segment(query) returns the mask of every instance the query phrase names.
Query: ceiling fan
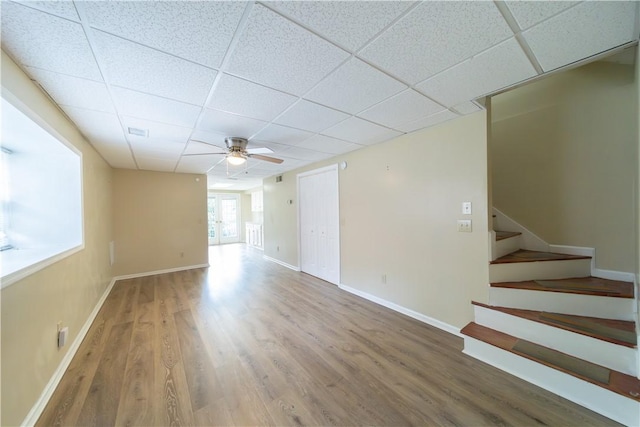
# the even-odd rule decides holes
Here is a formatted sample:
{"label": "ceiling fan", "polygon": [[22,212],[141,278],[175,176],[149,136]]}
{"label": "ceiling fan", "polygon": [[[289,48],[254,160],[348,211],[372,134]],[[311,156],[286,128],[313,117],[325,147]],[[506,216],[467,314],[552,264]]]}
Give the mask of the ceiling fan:
{"label": "ceiling fan", "polygon": [[204,141],[196,140],[192,139],[192,141],[209,145],[223,151],[222,152],[189,154],[183,154],[186,156],[208,155],[215,154],[224,154],[228,163],[232,165],[240,165],[246,162],[247,158],[252,158],[279,164],[284,160],[264,155],[262,154],[274,152],[267,148],[260,147],[252,148],[247,148],[248,141],[246,138],[236,137],[226,137],[225,140],[226,150],[223,148]]}

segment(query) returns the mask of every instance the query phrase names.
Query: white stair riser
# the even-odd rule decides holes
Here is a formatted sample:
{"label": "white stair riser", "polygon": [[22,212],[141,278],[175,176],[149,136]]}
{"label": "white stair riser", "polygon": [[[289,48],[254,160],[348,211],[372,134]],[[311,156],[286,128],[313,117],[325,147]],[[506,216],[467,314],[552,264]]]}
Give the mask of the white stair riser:
{"label": "white stair riser", "polygon": [[474,306],[475,314],[475,322],[481,325],[573,356],[629,375],[636,376],[638,371],[637,360],[637,353],[635,349],[615,344],[540,323],[498,311],[479,306]]}
{"label": "white stair riser", "polygon": [[550,312],[619,320],[635,321],[634,314],[634,299],[620,298],[553,292],[517,289],[510,288],[490,287],[490,305]]}
{"label": "white stair riser", "polygon": [[494,248],[493,260],[497,259],[501,257],[517,251],[521,248],[521,235],[516,236],[496,241]]}
{"label": "white stair riser", "polygon": [[577,259],[575,260],[544,261],[494,264],[490,264],[490,282],[494,283],[499,282],[514,282],[532,280],[542,280],[559,279],[590,276],[591,259]]}
{"label": "white stair riser", "polygon": [[631,426],[640,425],[640,402],[631,399],[552,368],[475,339],[465,336],[464,353],[536,385],[616,421]]}

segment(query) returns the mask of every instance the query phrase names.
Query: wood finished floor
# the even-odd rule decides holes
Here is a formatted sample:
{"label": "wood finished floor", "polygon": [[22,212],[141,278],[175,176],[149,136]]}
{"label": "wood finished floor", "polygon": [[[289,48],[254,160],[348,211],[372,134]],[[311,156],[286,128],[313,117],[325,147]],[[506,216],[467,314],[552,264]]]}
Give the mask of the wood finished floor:
{"label": "wood finished floor", "polygon": [[137,425],[148,426],[171,425],[462,425],[469,426],[492,425],[617,425],[610,420],[462,354],[462,339],[342,291],[333,285],[262,259],[262,252],[239,244],[211,248],[211,268],[126,280],[117,282],[37,424],[41,426],[62,425]]}

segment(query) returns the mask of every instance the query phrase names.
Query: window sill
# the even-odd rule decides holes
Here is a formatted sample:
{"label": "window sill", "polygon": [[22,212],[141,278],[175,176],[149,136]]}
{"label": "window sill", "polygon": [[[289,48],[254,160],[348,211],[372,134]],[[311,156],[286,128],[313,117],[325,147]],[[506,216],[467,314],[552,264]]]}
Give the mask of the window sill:
{"label": "window sill", "polygon": [[12,249],[4,251],[0,253],[0,258],[2,265],[2,271],[0,279],[0,289],[3,289],[25,278],[26,277],[84,249],[84,245],[81,244],[66,250],[59,248],[23,249]]}

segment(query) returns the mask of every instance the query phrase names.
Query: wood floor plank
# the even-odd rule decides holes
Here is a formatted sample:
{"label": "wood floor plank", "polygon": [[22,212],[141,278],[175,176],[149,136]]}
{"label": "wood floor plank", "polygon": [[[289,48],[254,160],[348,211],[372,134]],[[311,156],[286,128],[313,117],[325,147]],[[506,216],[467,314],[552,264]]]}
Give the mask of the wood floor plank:
{"label": "wood floor plank", "polygon": [[185,426],[193,425],[193,413],[191,408],[190,397],[179,346],[177,333],[172,310],[175,306],[166,303],[170,301],[173,305],[174,299],[160,299],[157,294],[154,305],[156,324],[156,338],[154,342],[155,382],[154,402],[155,414],[154,418],[157,425]]}
{"label": "wood floor plank", "polygon": [[174,314],[174,319],[182,356],[182,362],[189,390],[192,411],[196,411],[206,406],[211,402],[222,397],[222,389],[218,383],[213,366],[206,351],[194,322],[191,310],[184,310]]}
{"label": "wood floor plank", "polygon": [[96,372],[78,418],[77,424],[85,426],[96,426],[115,425],[121,387],[127,360],[127,352],[122,350],[129,348],[133,326],[133,322],[120,323],[113,326],[110,333]]}
{"label": "wood floor plank", "polygon": [[47,405],[36,426],[52,426],[75,425],[101,358],[103,349],[112,326],[103,319],[96,319],[87,334],[80,349],[64,375],[56,392]]}
{"label": "wood floor plank", "polygon": [[154,346],[155,330],[154,319],[155,315],[153,302],[146,303],[137,305],[135,322],[133,328],[131,343],[127,353],[128,355],[116,421],[116,425],[137,426],[146,426],[153,425],[155,420],[154,409],[154,400],[153,392],[155,383],[154,354]]}
{"label": "wood floor plank", "polygon": [[239,425],[336,425],[618,425],[610,420],[461,353],[462,339],[346,292],[319,279],[264,260],[261,252],[243,245],[227,245],[211,248],[211,267],[125,280],[116,283],[37,425]]}
{"label": "wood floor plank", "polygon": [[196,426],[222,426],[226,427],[235,425],[224,398],[221,398],[200,409],[194,413],[194,421]]}

